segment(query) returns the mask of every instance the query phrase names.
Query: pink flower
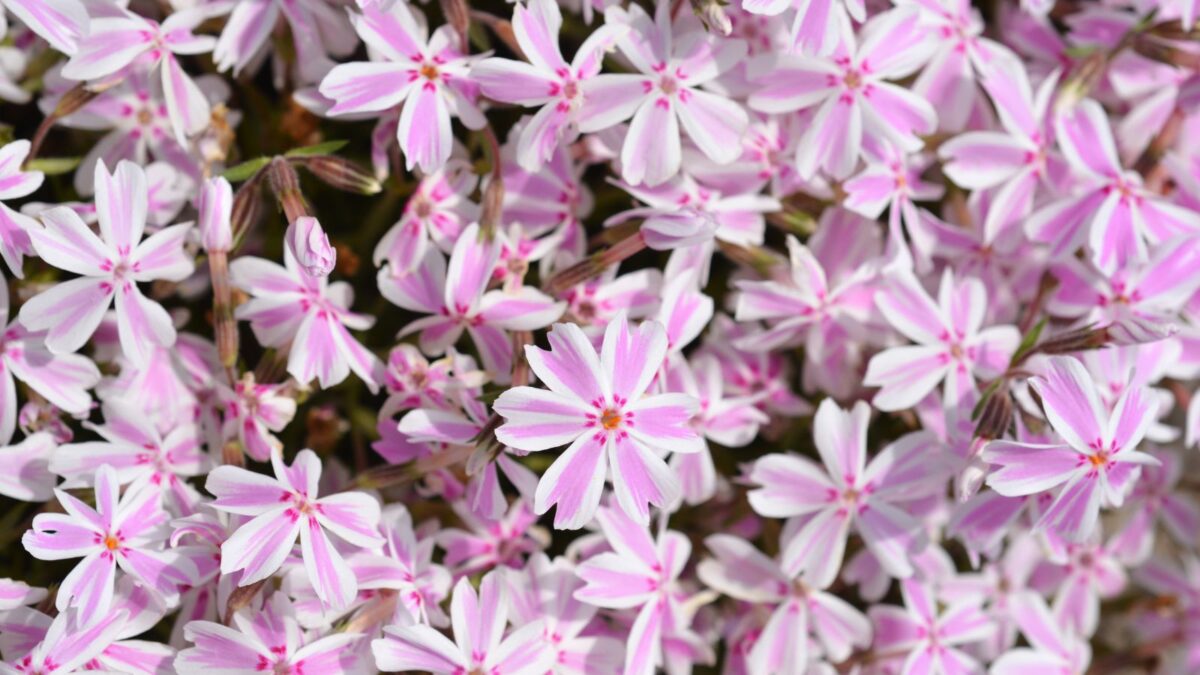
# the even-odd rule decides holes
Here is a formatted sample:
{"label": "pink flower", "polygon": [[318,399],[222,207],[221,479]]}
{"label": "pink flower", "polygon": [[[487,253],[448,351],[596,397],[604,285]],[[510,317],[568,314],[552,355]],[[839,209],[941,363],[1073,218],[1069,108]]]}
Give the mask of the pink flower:
{"label": "pink flower", "polygon": [[691,396],[697,400],[699,408],[691,423],[696,432],[705,438],[705,449],[696,453],[674,454],[671,459],[671,466],[680,479],[683,498],[690,505],[702,504],[713,496],[717,487],[717,474],[709,441],[730,448],[746,447],[755,439],[761,426],[769,423],[769,417],[756,406],[762,396],[741,396],[727,395],[720,363],[712,353],[700,355],[688,361],[680,355],[671,357],[666,372],[667,389]]}
{"label": "pink flower", "polygon": [[402,105],[397,135],[409,171],[418,166],[428,174],[441,169],[450,156],[452,145],[450,121],[452,115],[458,116],[467,128],[479,129],[487,122],[475,105],[478,85],[468,76],[471,59],[459,51],[455,34],[450,26],[441,26],[430,36],[423,17],[404,2],[395,2],[385,9],[375,6],[363,7],[361,15],[351,16],[355,28],[362,40],[386,60],[343,64],[332,69],[320,84],[320,93],[336,102],[328,112],[332,116],[355,113],[378,113]]}
{"label": "pink flower", "polygon": [[502,290],[485,291],[501,252],[498,240],[485,241],[478,225],[471,225],[459,236],[447,268],[445,258],[437,250],[430,250],[418,267],[409,273],[385,267],[378,274],[379,290],[388,300],[405,309],[434,315],[410,323],[402,330],[402,335],[420,331],[421,350],[431,355],[442,354],[457,342],[465,329],[475,343],[486,369],[501,382],[507,381],[511,371],[513,347],[507,331],[534,330],[547,326],[561,315],[564,305],[534,288],[526,286],[511,292]]}
{"label": "pink flower", "polygon": [[988,638],[995,629],[995,625],[970,599],[952,604],[940,612],[929,584],[912,580],[905,580],[900,583],[906,609],[883,604],[873,607],[868,611],[875,626],[876,639],[873,647],[883,653],[890,654],[907,651],[902,671],[914,675],[937,675],[945,673],[982,673],[983,669],[979,662],[962,648]]}
{"label": "pink flower", "polygon": [[1048,527],[1069,540],[1078,541],[1089,537],[1095,528],[1101,503],[1119,506],[1137,478],[1139,465],[1157,463],[1153,456],[1135,450],[1154,418],[1158,403],[1142,386],[1127,389],[1111,412],[1103,408],[1092,378],[1078,361],[1069,357],[1053,357],[1047,364],[1045,375],[1030,379],[1030,386],[1038,393],[1048,421],[1064,442],[1047,444],[1034,444],[1011,441],[994,441],[984,449],[984,459],[998,467],[988,478],[988,485],[1005,497],[1035,494],[1063,486],[1052,504],[1041,516],[1037,526]]}
{"label": "pink flower", "polygon": [[516,147],[516,161],[524,170],[534,172],[548,160],[561,143],[571,140],[568,129],[582,120],[590,120],[606,113],[611,104],[603,94],[606,86],[619,80],[599,74],[604,54],[627,28],[620,25],[606,25],[590,33],[570,64],[566,62],[559,47],[558,35],[562,22],[561,11],[556,0],[528,0],[527,7],[518,2],[514,7],[512,24],[516,39],[529,63],[501,58],[487,58],[475,64],[470,76],[479,83],[482,93],[494,100],[541,108],[522,128]]}
{"label": "pink flower", "polygon": [[553,666],[555,654],[542,641],[543,625],[538,622],[521,625],[505,636],[509,610],[508,594],[499,572],[491,572],[483,577],[478,595],[467,578],[460,579],[454,589],[451,602],[451,620],[455,641],[424,624],[395,625],[385,628],[383,638],[372,641],[372,650],[378,668],[388,671],[425,671],[440,675],[456,675],[460,673],[485,672],[494,675],[543,675]]}
{"label": "pink flower", "polygon": [[844,178],[854,170],[861,152],[864,135],[879,141],[889,141],[903,152],[914,152],[924,145],[918,137],[935,131],[937,115],[930,103],[918,95],[885,80],[900,79],[912,73],[924,63],[933,46],[920,28],[917,11],[907,8],[888,11],[871,18],[863,31],[867,38],[859,45],[847,31],[840,46],[830,57],[779,56],[771,69],[763,69],[766,86],[749,98],[751,108],[771,113],[783,113],[819,106],[806,132],[799,142],[796,160],[800,176],[810,178],[820,167],[833,178]]}
{"label": "pink flower", "polygon": [[999,657],[993,664],[989,672],[993,675],[1027,675],[1032,672],[1086,673],[1091,660],[1091,650],[1088,644],[1081,640],[1052,615],[1044,600],[1034,592],[1026,592],[1015,598],[1013,612],[1019,627],[1031,646],[1012,649]]}
{"label": "pink flower", "polygon": [[467,529],[449,528],[437,533],[438,545],[445,550],[444,563],[455,569],[456,576],[470,576],[484,570],[500,566],[520,566],[522,556],[545,548],[548,543],[545,530],[536,526],[537,518],[525,500],[517,499],[508,509],[493,517],[481,517],[463,506],[456,505],[455,512]]}
{"label": "pink flower", "polygon": [[1050,109],[1059,79],[1056,73],[1045,79],[1035,92],[1024,67],[1019,62],[1001,61],[985,77],[982,83],[994,103],[1003,131],[968,131],[949,140],[939,148],[947,177],[959,186],[973,190],[994,190],[991,207],[982,226],[983,238],[993,240],[1029,213],[1039,186],[1049,179],[1053,132]]}
{"label": "pink flower", "polygon": [[[74,186],[81,195],[93,195],[96,189],[94,178],[96,165],[101,161],[112,167],[124,159],[145,166],[152,160],[168,164],[183,176],[199,181],[201,176],[196,161],[189,150],[175,136],[170,115],[161,88],[146,67],[136,63],[122,81],[98,93],[94,99],[79,110],[62,119],[61,125],[68,128],[107,132],[88,151],[75,172]],[[44,97],[41,104],[44,112],[50,112],[61,98]],[[64,80],[61,84],[64,95],[75,82]],[[147,166],[149,184],[155,184],[152,167]],[[156,221],[151,217],[152,224],[164,224],[169,221]]]}
{"label": "pink flower", "polygon": [[757,487],[748,494],[751,507],[762,516],[781,518],[805,517],[804,524],[782,553],[782,567],[791,576],[803,571],[808,582],[821,589],[830,585],[841,568],[848,532],[852,524],[888,574],[902,579],[914,574],[910,558],[922,548],[926,539],[917,521],[898,504],[940,490],[947,476],[936,441],[929,432],[909,433],[882,450],[870,463],[866,463],[866,431],[870,413],[869,405],[859,401],[850,412],[842,409],[829,398],[818,408],[813,424],[814,441],[825,468],[806,458],[790,454],[772,454],[755,461],[748,478]]}
{"label": "pink flower", "polygon": [[233,627],[207,621],[191,621],[184,627],[184,638],[195,646],[180,651],[173,664],[175,671],[183,675],[201,675],[216,672],[334,673],[339,672],[354,672],[358,665],[358,655],[353,647],[364,635],[351,633],[333,633],[323,636],[302,631],[292,604],[282,592],[275,592],[258,608],[253,605],[233,616]]}
{"label": "pink flower", "polygon": [[316,218],[309,216],[303,216],[290,223],[283,239],[289,251],[305,273],[310,277],[318,278],[327,276],[333,269],[336,262],[336,250],[332,247],[326,234]]}
{"label": "pink flower", "polygon": [[902,0],[896,4],[915,7],[920,11],[922,24],[928,32],[927,41],[934,45],[934,50],[922,72],[912,86],[914,92],[929,101],[938,112],[940,126],[944,130],[962,130],[981,102],[975,81],[992,73],[997,66],[1009,61],[1020,66],[1017,56],[1000,44],[982,36],[985,27],[979,12],[968,0]]}
{"label": "pink flower", "polygon": [[1025,223],[1025,230],[1032,239],[1049,244],[1052,256],[1065,259],[1081,245],[1086,244],[1092,261],[1103,272],[1110,273],[1134,263],[1144,263],[1148,257],[1148,244],[1160,244],[1179,235],[1195,236],[1200,230],[1200,214],[1170,203],[1145,188],[1138,173],[1124,169],[1119,161],[1107,117],[1098,102],[1088,99],[1059,114],[1056,120],[1056,137],[1063,154],[1079,178],[1078,186],[1070,196],[1053,202],[1034,212]]}
{"label": "pink flower", "polygon": [[374,317],[350,312],[349,307],[353,300],[353,291],[346,282],[329,282],[326,277],[313,277],[303,272],[293,255],[285,249],[283,266],[261,258],[241,257],[229,264],[232,283],[253,296],[250,301],[238,307],[235,313],[238,319],[248,320],[260,344],[276,348],[289,348],[288,372],[304,385],[316,378],[324,389],[342,382],[353,370],[372,391],[376,390],[382,366],[377,357],[354,338],[346,328],[364,330],[374,325]]}
{"label": "pink flower", "polygon": [[930,260],[936,243],[929,224],[933,219],[927,211],[916,206],[915,201],[936,201],[941,199],[945,191],[943,186],[923,181],[921,176],[932,163],[932,158],[922,155],[909,156],[899,151],[889,143],[878,145],[869,141],[864,144],[868,166],[842,185],[847,194],[844,207],[873,220],[877,219],[888,208],[888,258],[903,266],[911,266],[914,260],[904,236],[905,229],[916,253],[916,269],[926,272],[931,266]]}
{"label": "pink flower", "polygon": [[[476,187],[479,180],[465,161],[452,159],[440,170],[423,177],[410,197],[406,200],[400,220],[378,241],[374,251],[374,263],[380,266],[386,261],[397,271],[410,272],[423,262],[431,239],[444,252],[452,251],[463,230],[480,216],[480,208],[468,198]],[[505,177],[506,194],[512,188]]]}
{"label": "pink flower", "polygon": [[206,473],[210,463],[203,451],[199,431],[194,424],[184,424],[174,428],[164,438],[139,409],[119,399],[113,399],[103,404],[105,424],[101,426],[86,425],[104,440],[63,445],[55,452],[49,468],[72,483],[88,479],[102,466],[111,466],[120,484],[131,484],[130,491],[146,488],[156,491],[167,498],[177,514],[186,515],[194,511],[201,498],[185,479]]}
{"label": "pink flower", "polygon": [[829,660],[841,661],[849,657],[855,648],[864,648],[871,644],[871,624],[862,613],[844,600],[820,588],[809,587],[806,577],[786,573],[778,562],[766,556],[747,541],[729,534],[715,534],[706,538],[705,544],[715,557],[702,561],[698,567],[698,576],[709,586],[735,599],[750,603],[774,606],[770,616],[750,651],[747,663],[752,672],[804,672],[809,663],[808,638],[810,631],[815,634]]}
{"label": "pink flower", "polygon": [[549,468],[538,483],[534,509],[540,515],[556,504],[555,528],[575,529],[589,523],[599,503],[606,475],[610,472],[618,505],[640,523],[648,522],[648,503],[665,509],[680,496],[680,485],[658,453],[701,451],[704,443],[688,423],[697,408],[694,398],[681,394],[644,395],[667,353],[666,331],[656,322],[645,322],[635,329],[622,317],[608,324],[599,355],[578,325],[557,323],[549,333],[550,351],[531,346],[525,352],[531,368],[550,391],[521,386],[504,391],[493,407],[506,421],[496,432],[498,440],[517,450],[540,451],[570,443],[568,449]]}
{"label": "pink flower", "polygon": [[31,149],[30,141],[18,140],[9,143],[0,148],[0,255],[17,278],[23,278],[23,256],[34,254],[28,231],[38,226],[34,220],[8,207],[2,201],[26,196],[37,190],[44,182],[44,174],[39,171],[26,171],[21,168]]}
{"label": "pink flower", "polygon": [[829,350],[836,349],[836,339],[846,335],[862,336],[872,312],[875,293],[874,274],[871,270],[861,270],[834,280],[832,287],[823,266],[810,249],[790,235],[787,239],[790,268],[783,279],[766,281],[744,280],[735,282],[738,292],[735,318],[739,321],[774,321],[768,329],[755,332],[738,341],[739,348],[762,351],[799,343],[804,343],[807,357],[813,361],[821,361]]}
{"label": "pink flower", "polygon": [[543,639],[550,650],[556,654],[556,661],[550,671],[556,675],[570,675],[576,673],[618,673],[623,663],[623,643],[615,637],[594,634],[588,627],[596,625],[597,607],[573,597],[585,584],[578,575],[576,566],[562,556],[551,561],[544,553],[536,553],[529,558],[524,569],[510,569],[506,571],[510,612],[515,625],[539,624],[543,626]]}
{"label": "pink flower", "polygon": [[960,399],[975,388],[975,376],[990,377],[1003,372],[1021,337],[1015,326],[994,326],[981,330],[987,307],[986,293],[982,283],[971,277],[957,284],[952,270],[948,267],[942,277],[936,304],[911,274],[897,273],[890,278],[886,289],[875,296],[876,304],[887,319],[901,334],[919,344],[912,346],[892,347],[872,357],[864,379],[864,385],[881,387],[872,402],[881,410],[892,411],[915,406],[941,381],[945,381],[944,401],[949,405],[957,405]]}
{"label": "pink flower", "polygon": [[100,372],[93,361],[84,356],[75,354],[56,354],[46,349],[43,333],[31,331],[19,321],[8,322],[8,286],[6,281],[0,276],[0,393],[0,444],[11,441],[17,422],[17,402],[15,381],[22,382],[53,405],[73,415],[84,416],[89,412],[92,400],[87,391],[100,382]]}
{"label": "pink flower", "polygon": [[81,622],[90,623],[106,616],[113,601],[117,567],[170,603],[179,596],[179,587],[195,583],[196,569],[175,549],[161,549],[167,534],[161,530],[169,515],[160,507],[161,493],[151,485],[129,490],[121,497],[116,472],[107,464],[96,471],[94,480],[96,505],[94,509],[64,491],[55,490],[56,496],[66,514],[42,513],[35,517],[32,526],[21,539],[25,549],[36,558],[44,560],[82,559],[62,583],[56,599],[56,606],[60,613],[77,606]]}
{"label": "pink flower", "polygon": [[220,384],[220,395],[225,409],[224,436],[238,439],[248,456],[258,461],[269,461],[272,454],[282,449],[282,443],[270,432],[280,432],[292,421],[296,411],[296,401],[289,393],[286,385],[256,383],[252,373],[247,373],[242,380],[235,383],[232,389]]}
{"label": "pink flower", "polygon": [[146,365],[155,345],[169,347],[175,343],[176,331],[164,307],[143,295],[136,283],[158,280],[181,281],[191,274],[195,265],[183,249],[190,223],[165,228],[142,241],[148,203],[146,172],[136,165],[123,160],[111,175],[102,161],[96,166],[96,205],[101,234],[98,238],[70,208],[56,207],[42,214],[43,227],[30,231],[35,249],[43,261],[82,277],[61,283],[29,300],[20,310],[20,322],[34,331],[46,331],[46,345],[53,354],[66,354],[78,350],[92,336],[115,296],[118,329],[122,353],[136,365]]}
{"label": "pink flower", "polygon": [[382,541],[378,531],[380,507],[374,498],[359,492],[345,492],[318,498],[317,489],[322,469],[320,459],[310,450],[301,450],[291,466],[284,465],[281,453],[272,453],[271,462],[275,475],[274,479],[236,467],[222,465],[209,473],[204,487],[218,498],[209,505],[216,509],[253,518],[240,527],[221,546],[221,573],[226,574],[241,570],[240,587],[274,575],[292,551],[299,535],[305,570],[318,597],[328,606],[338,608],[348,605],[357,594],[357,582],[349,567],[328,536],[327,531],[355,546],[377,547]]}
{"label": "pink flower", "polygon": [[1047,311],[1053,315],[1076,319],[1079,325],[1119,325],[1134,333],[1170,333],[1184,323],[1180,315],[1191,297],[1200,287],[1200,276],[1190,273],[1200,261],[1200,239],[1179,237],[1158,247],[1153,256],[1143,264],[1134,262],[1108,273],[1098,271],[1086,261],[1067,259],[1049,269],[1059,281],[1058,288],[1047,304]]}
{"label": "pink flower", "polygon": [[131,12],[116,13],[99,17],[91,21],[87,35],[80,41],[78,50],[63,68],[62,76],[75,80],[98,80],[115,74],[133,65],[140,58],[159,70],[167,111],[176,140],[185,146],[187,137],[204,129],[210,122],[210,107],[207,99],[193,80],[183,70],[176,56],[211,52],[216,40],[212,36],[196,35],[192,32],[207,16],[200,10],[182,10],[172,13],[161,25]]}
{"label": "pink flower", "polygon": [[13,673],[62,673],[83,672],[107,648],[117,640],[129,617],[125,610],[105,614],[93,620],[87,620],[74,608],[62,611],[53,619],[35,610],[21,608],[0,618],[0,630],[5,630],[6,636],[22,637],[6,648],[4,670]]}
{"label": "pink flower", "polygon": [[627,637],[623,672],[629,675],[651,675],[662,660],[664,648],[664,633],[677,629],[681,617],[678,578],[687,564],[691,551],[691,544],[682,533],[664,529],[657,538],[652,537],[645,527],[629,517],[622,509],[604,508],[597,513],[597,519],[612,551],[593,555],[578,567],[577,574],[587,584],[573,593],[577,600],[601,607],[617,609],[638,609]]}
{"label": "pink flower", "polygon": [[639,73],[595,79],[585,92],[602,104],[578,121],[583,131],[598,131],[633,116],[621,150],[621,175],[628,184],[658,185],[678,173],[681,162],[680,127],[703,153],[721,165],[734,161],[741,152],[741,138],[750,121],[744,109],[732,100],[699,88],[735,65],[746,53],[746,44],[737,40],[719,40],[705,33],[698,23],[679,22],[679,27],[688,26],[677,35],[670,16],[670,3],[659,2],[653,19],[637,4],[625,9],[611,6],[606,12],[606,24],[629,27],[616,44]]}

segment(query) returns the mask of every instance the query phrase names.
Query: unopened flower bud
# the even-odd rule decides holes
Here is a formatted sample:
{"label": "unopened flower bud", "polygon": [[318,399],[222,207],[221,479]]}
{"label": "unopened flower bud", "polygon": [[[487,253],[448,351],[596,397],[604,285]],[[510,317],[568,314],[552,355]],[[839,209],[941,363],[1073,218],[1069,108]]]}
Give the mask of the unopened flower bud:
{"label": "unopened flower bud", "polygon": [[368,195],[374,195],[382,191],[382,186],[378,179],[352,161],[343,158],[330,155],[303,157],[299,161],[307,170],[327,184],[337,189],[357,194]]}
{"label": "unopened flower bud", "polygon": [[206,251],[228,251],[232,246],[232,232],[231,221],[233,201],[233,192],[230,184],[224,177],[214,177],[205,182],[201,190],[197,205],[202,245]]}
{"label": "unopened flower bud", "polygon": [[285,242],[288,248],[305,273],[313,277],[327,276],[332,270],[336,262],[336,251],[316,218],[309,216],[304,216],[295,220],[289,227],[285,235]]}

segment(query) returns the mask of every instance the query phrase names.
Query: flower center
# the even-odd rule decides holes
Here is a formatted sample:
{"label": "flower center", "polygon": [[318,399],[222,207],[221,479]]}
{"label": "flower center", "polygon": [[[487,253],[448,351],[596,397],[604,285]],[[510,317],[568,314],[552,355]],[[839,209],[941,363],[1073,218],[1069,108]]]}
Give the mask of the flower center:
{"label": "flower center", "polygon": [[439,70],[432,64],[425,63],[419,68],[419,75],[431,81],[436,81],[439,77]]}
{"label": "flower center", "polygon": [[620,411],[611,408],[607,408],[603,412],[600,419],[601,424],[604,429],[611,431],[620,427],[622,420],[622,416]]}
{"label": "flower center", "polygon": [[574,99],[579,93],[579,88],[577,83],[573,81],[569,81],[564,84],[563,91],[563,97],[567,99]]}
{"label": "flower center", "polygon": [[856,89],[862,86],[863,80],[860,72],[854,69],[846,71],[843,79],[845,86],[850,89]]}
{"label": "flower center", "polygon": [[664,76],[660,81],[659,87],[662,92],[667,95],[672,95],[676,93],[679,88],[677,81],[672,76]]}
{"label": "flower center", "polygon": [[1108,464],[1109,458],[1108,454],[1104,452],[1099,452],[1089,456],[1088,460],[1093,467],[1097,468],[1101,468]]}
{"label": "flower center", "polygon": [[110,551],[114,551],[118,549],[120,545],[120,543],[118,539],[112,535],[105,536],[104,543],[106,549]]}

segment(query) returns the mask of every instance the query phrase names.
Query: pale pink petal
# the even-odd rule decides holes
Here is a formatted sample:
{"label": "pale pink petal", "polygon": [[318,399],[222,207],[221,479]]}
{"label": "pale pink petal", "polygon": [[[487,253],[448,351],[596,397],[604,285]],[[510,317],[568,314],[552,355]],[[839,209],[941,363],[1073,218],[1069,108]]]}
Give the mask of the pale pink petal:
{"label": "pale pink petal", "polygon": [[78,48],[79,42],[88,29],[89,18],[86,8],[77,0],[7,0],[3,5],[33,31],[52,45],[57,50],[69,55],[74,54]]}
{"label": "pale pink petal", "polygon": [[767,620],[749,653],[746,665],[754,672],[788,672],[792,668],[796,672],[804,672],[808,665],[808,637],[809,619],[806,605],[803,601],[791,600],[779,605]]}
{"label": "pale pink petal", "polygon": [[662,634],[668,611],[667,601],[664,597],[643,606],[634,621],[628,637],[625,662],[623,672],[627,675],[654,675],[657,665],[662,659]]}
{"label": "pale pink petal", "polygon": [[1010,136],[994,132],[968,132],[951,139],[939,147],[938,153],[946,162],[944,169],[947,176],[959,186],[972,190],[993,187],[1010,178],[1025,165],[1029,151]]}
{"label": "pale pink petal", "polygon": [[631,185],[645,184],[649,186],[659,185],[676,174],[680,168],[681,154],[679,122],[671,99],[666,97],[647,98],[634,114],[621,151],[622,178]]}
{"label": "pale pink petal", "polygon": [[113,262],[113,253],[108,245],[102,241],[91,231],[74,210],[67,207],[55,207],[40,214],[44,227],[31,229],[27,231],[36,254],[52,266],[78,274],[92,276],[103,276],[111,269]]}
{"label": "pale pink petal", "polygon": [[29,553],[40,560],[61,560],[84,556],[98,549],[102,536],[98,529],[64,514],[43,513],[34,517],[32,528],[23,535],[22,544]]}
{"label": "pale pink petal", "polygon": [[1056,120],[1057,140],[1066,158],[1078,170],[1115,178],[1122,172],[1106,113],[1097,101],[1085,99],[1069,109],[1059,112]]}
{"label": "pale pink petal", "polygon": [[806,582],[818,588],[827,588],[835,579],[842,564],[851,518],[846,509],[830,507],[822,510],[813,515],[785,546],[782,553],[782,564],[784,571],[793,576],[803,573]]}
{"label": "pale pink petal", "polygon": [[603,553],[593,556],[580,564],[576,570],[577,575],[587,584],[573,594],[575,599],[596,606],[618,609],[637,607],[653,597],[652,584],[653,578],[647,570],[631,565],[619,555],[614,553]]}
{"label": "pale pink petal", "polygon": [[96,212],[104,242],[122,256],[128,255],[141,240],[145,224],[148,204],[148,189],[145,171],[138,165],[128,161],[120,161],[111,175],[101,160],[95,168]]}
{"label": "pale pink petal", "polygon": [[824,508],[835,498],[837,493],[834,484],[818,465],[807,458],[788,454],[770,454],[755,462],[749,476],[750,481],[759,487],[748,494],[749,503],[758,514],[769,517],[783,518],[803,515]]}
{"label": "pale pink petal", "polygon": [[405,309],[426,313],[437,313],[443,308],[446,284],[446,260],[443,254],[435,248],[429,248],[420,260],[415,261],[415,267],[410,270],[396,269],[385,267],[380,270],[377,279],[381,293],[391,302]]}
{"label": "pale pink petal", "polygon": [[528,451],[544,450],[569,443],[587,431],[590,409],[580,404],[576,399],[551,392],[530,387],[516,387],[504,391],[493,405],[493,409],[505,418],[505,423],[496,430],[497,439],[511,447]]}
{"label": "pale pink petal", "polygon": [[1043,514],[1038,526],[1051,527],[1057,534],[1070,541],[1080,541],[1091,535],[1096,526],[1102,494],[1100,482],[1094,473],[1079,472],[1064,487],[1054,502]]}
{"label": "pale pink petal", "polygon": [[369,112],[379,112],[393,108],[410,95],[414,87],[408,75],[409,66],[384,62],[358,62],[338,65],[329,72],[320,84],[320,93],[335,102],[328,112],[331,116]]}
{"label": "pale pink petal", "polygon": [[581,132],[590,133],[603,130],[630,118],[641,106],[646,97],[645,83],[649,80],[644,76],[631,74],[603,74],[583,81],[580,86],[584,98],[584,102],[576,117],[576,122]]}
{"label": "pale pink petal", "polygon": [[144,365],[148,363],[156,346],[169,347],[175,343],[176,332],[170,316],[160,304],[144,296],[134,283],[127,281],[117,288],[115,295],[115,305],[120,342],[124,355],[137,365]]}
{"label": "pale pink petal", "polygon": [[401,112],[397,136],[406,161],[406,168],[411,172],[415,166],[428,174],[441,169],[450,155],[452,147],[450,115],[445,98],[437,84],[426,81],[418,85],[414,85]]}
{"label": "pale pink petal", "polygon": [[192,258],[185,253],[184,244],[191,230],[191,224],[182,224],[164,228],[146,239],[137,246],[130,259],[134,279],[141,282],[161,279],[176,282],[186,279],[194,271],[194,263]]}
{"label": "pale pink petal", "polygon": [[296,333],[288,358],[288,371],[298,382],[306,384],[317,378],[321,388],[329,388],[343,381],[350,373],[349,364],[340,351],[338,342],[335,336],[335,319],[323,312],[317,313],[313,312],[305,316]]}
{"label": "pale pink petal", "polygon": [[544,71],[531,64],[504,58],[489,58],[481,61],[471,68],[471,78],[478,82],[484,95],[498,101],[529,106],[537,106],[552,100],[556,97],[559,89],[559,82]]}
{"label": "pale pink petal", "polygon": [[699,453],[707,448],[705,441],[689,423],[698,410],[698,401],[690,395],[673,393],[645,396],[626,407],[623,421],[633,437],[650,448],[678,453]]}
{"label": "pale pink petal", "polygon": [[278,570],[292,550],[303,524],[300,519],[288,514],[283,507],[256,517],[240,527],[221,545],[221,573],[228,574],[242,569],[243,573],[239,581],[240,585],[248,585],[272,575]]}
{"label": "pale pink petal", "polygon": [[354,574],[339,552],[335,549],[316,518],[308,517],[303,519],[299,529],[302,552],[307,575],[315,593],[326,605],[336,609],[345,608],[352,602],[357,593],[357,584]]}
{"label": "pale pink petal", "polygon": [[864,402],[858,402],[851,411],[842,410],[832,399],[825,399],[819,406],[813,421],[813,435],[815,445],[833,480],[843,487],[856,486],[865,466],[866,446],[866,432],[870,416],[870,407]]}
{"label": "pale pink petal", "polygon": [[478,225],[473,224],[465,229],[459,236],[451,256],[447,272],[444,302],[446,307],[462,315],[467,315],[468,311],[475,309],[490,279],[500,254],[499,241],[494,238],[486,241]]}
{"label": "pale pink petal", "polygon": [[534,500],[536,512],[541,515],[557,504],[554,526],[558,529],[578,529],[591,521],[599,504],[606,474],[605,449],[605,440],[592,434],[585,434],[576,439],[567,450],[550,465],[539,481]]}
{"label": "pale pink petal", "polygon": [[83,558],[75,568],[63,579],[56,598],[56,608],[62,613],[70,607],[77,607],[81,621],[86,624],[99,619],[107,613],[112,604],[115,582],[116,563],[111,551],[104,550],[92,553]]}
{"label": "pale pink petal", "polygon": [[93,335],[111,304],[114,290],[111,282],[105,279],[85,277],[59,283],[27,301],[21,308],[19,317],[22,324],[35,331],[46,331],[46,347],[55,354],[70,354],[81,348]]}
{"label": "pale pink petal", "polygon": [[279,5],[272,0],[250,0],[237,3],[230,14],[213,50],[213,59],[219,71],[223,72],[232,68],[236,77],[266,42],[279,18]]}
{"label": "pale pink petal", "polygon": [[169,54],[164,56],[161,68],[162,87],[169,118],[177,140],[185,146],[189,137],[205,129],[211,123],[211,108],[204,94],[194,80],[185,73],[174,55]]}
{"label": "pale pink petal", "polygon": [[601,353],[601,366],[610,378],[612,396],[623,401],[636,401],[646,390],[658,369],[663,365],[668,343],[667,335],[662,325],[653,321],[643,322],[634,329],[624,316],[609,323],[605,332]]}
{"label": "pale pink petal", "polygon": [[379,532],[380,507],[378,500],[364,493],[358,492],[344,492],[327,496],[316,501],[317,507],[316,517],[323,527],[344,540],[357,546],[372,547],[379,545],[383,540]]}
{"label": "pale pink petal", "polygon": [[681,489],[677,479],[663,460],[640,442],[628,436],[611,437],[607,447],[609,464],[612,473],[614,493],[618,503],[625,512],[640,523],[646,523],[649,519],[648,504],[664,508],[672,504],[680,497]]}
{"label": "pale pink petal", "polygon": [[920,524],[909,514],[890,504],[877,500],[873,500],[866,506],[861,508],[856,519],[856,526],[865,543],[878,559],[883,568],[892,576],[903,578],[910,576],[914,570],[909,557],[914,552],[923,536]]}
{"label": "pale pink petal", "polygon": [[1035,445],[1006,441],[991,441],[983,450],[983,459],[999,468],[988,476],[988,485],[1001,494],[1007,496],[1021,496],[1041,493],[1065,482],[1080,468],[1080,454],[1066,447],[1054,445]]}
{"label": "pale pink petal", "polygon": [[1048,362],[1045,374],[1031,379],[1030,384],[1039,395],[1048,420],[1057,432],[1076,450],[1089,454],[1097,448],[1103,447],[1108,435],[1108,419],[1091,376],[1077,359],[1070,357],[1055,357]]}
{"label": "pale pink petal", "polygon": [[927,396],[946,375],[949,369],[946,351],[942,347],[910,346],[892,348],[875,355],[870,361],[863,381],[866,386],[879,386],[880,390],[872,401],[875,406],[884,411],[900,410],[914,406]]}
{"label": "pale pink petal", "polygon": [[741,139],[749,123],[748,117],[742,106],[727,98],[697,89],[691,89],[680,93],[675,109],[680,124],[689,137],[710,159],[719,164],[727,164],[737,158],[742,152]]}
{"label": "pale pink petal", "polygon": [[515,291],[494,290],[484,294],[479,303],[479,315],[487,323],[509,331],[530,331],[544,328],[560,317],[566,304],[558,302],[533,287],[523,286]]}
{"label": "pale pink petal", "polygon": [[418,624],[410,626],[389,626],[384,629],[384,638],[372,641],[372,650],[377,667],[387,671],[426,671],[440,675],[468,671],[470,663],[449,638],[429,626]]}

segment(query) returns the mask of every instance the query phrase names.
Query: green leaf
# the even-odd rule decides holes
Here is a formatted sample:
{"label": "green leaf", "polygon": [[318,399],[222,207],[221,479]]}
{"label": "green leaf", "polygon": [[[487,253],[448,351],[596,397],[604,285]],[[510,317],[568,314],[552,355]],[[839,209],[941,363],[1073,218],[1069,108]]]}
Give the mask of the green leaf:
{"label": "green leaf", "polygon": [[222,175],[227,180],[231,182],[239,182],[247,180],[257,173],[272,160],[268,157],[260,157],[242,163],[229,168],[224,171]]}
{"label": "green leaf", "polygon": [[35,158],[29,162],[25,168],[29,171],[39,171],[49,176],[59,175],[68,173],[74,170],[81,162],[81,158]]}
{"label": "green leaf", "polygon": [[976,420],[991,397],[996,393],[1003,381],[1003,378],[996,378],[987,385],[971,412],[971,419]]}
{"label": "green leaf", "polygon": [[330,155],[335,153],[348,144],[348,141],[342,140],[334,140],[299,148],[292,149],[284,155],[288,157],[303,157],[325,155]]}
{"label": "green leaf", "polygon": [[1029,352],[1037,343],[1047,323],[1047,319],[1043,316],[1023,337],[1018,347],[1015,351],[1010,361],[1010,368],[1020,363]]}

